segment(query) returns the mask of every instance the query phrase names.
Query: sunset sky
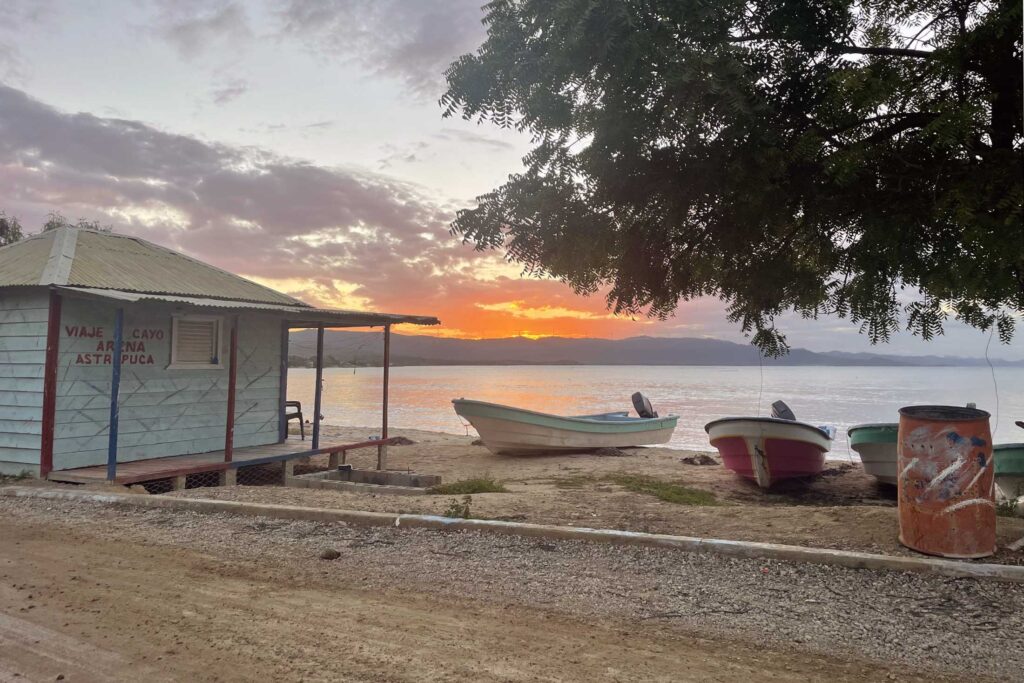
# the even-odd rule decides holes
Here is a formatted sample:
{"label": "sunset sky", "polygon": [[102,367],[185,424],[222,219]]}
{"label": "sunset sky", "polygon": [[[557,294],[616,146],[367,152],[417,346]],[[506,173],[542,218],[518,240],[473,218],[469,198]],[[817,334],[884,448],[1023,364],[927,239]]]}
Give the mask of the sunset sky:
{"label": "sunset sky", "polygon": [[[609,314],[601,297],[580,298],[560,283],[525,278],[498,253],[479,253],[448,235],[454,213],[519,169],[530,140],[517,133],[441,117],[442,71],[459,54],[473,50],[484,39],[479,0],[289,0],[250,3],[146,0],[132,2],[4,0],[0,4],[0,209],[19,217],[29,233],[37,230],[50,210],[98,221],[187,253],[319,305],[437,315],[445,324],[426,332],[459,337],[541,336],[708,336],[741,341],[742,335],[725,321],[722,304],[712,299],[685,303],[669,321],[622,319]],[[821,350],[983,355],[987,336],[955,325],[939,341],[927,344],[903,334],[889,346],[872,349],[849,320],[782,320],[792,345]],[[993,343],[992,356],[1024,357],[1020,342],[1009,348]]]}

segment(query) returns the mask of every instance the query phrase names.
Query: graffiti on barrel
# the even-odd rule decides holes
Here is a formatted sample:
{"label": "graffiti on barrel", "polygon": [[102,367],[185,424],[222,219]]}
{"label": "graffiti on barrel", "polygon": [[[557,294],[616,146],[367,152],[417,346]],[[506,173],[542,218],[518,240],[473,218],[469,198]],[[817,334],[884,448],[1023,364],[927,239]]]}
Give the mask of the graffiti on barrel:
{"label": "graffiti on barrel", "polygon": [[900,410],[901,416],[898,441],[898,489],[901,544],[925,553],[956,558],[973,558],[991,555],[995,550],[995,512],[991,438],[988,413],[977,409],[942,406],[912,406]]}

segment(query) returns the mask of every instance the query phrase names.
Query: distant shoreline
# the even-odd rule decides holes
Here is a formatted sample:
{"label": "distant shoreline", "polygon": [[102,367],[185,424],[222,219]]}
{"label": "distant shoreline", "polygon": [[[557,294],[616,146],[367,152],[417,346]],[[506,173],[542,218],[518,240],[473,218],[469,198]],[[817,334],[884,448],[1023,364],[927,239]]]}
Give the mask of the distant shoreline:
{"label": "distant shoreline", "polygon": [[[574,338],[549,337],[538,339],[521,338],[483,339],[474,340],[395,334],[391,335],[390,359],[393,366],[703,366],[743,367],[749,366],[874,367],[989,367],[1024,367],[1024,358],[942,355],[905,355],[870,352],[815,351],[794,347],[782,358],[764,358],[752,345],[707,338],[679,337],[633,337],[622,339]],[[327,367],[379,367],[383,360],[383,339],[380,334],[335,330],[324,334],[323,355]],[[317,342],[315,332],[304,330],[289,334],[289,362],[294,367],[309,366],[316,354]]]}

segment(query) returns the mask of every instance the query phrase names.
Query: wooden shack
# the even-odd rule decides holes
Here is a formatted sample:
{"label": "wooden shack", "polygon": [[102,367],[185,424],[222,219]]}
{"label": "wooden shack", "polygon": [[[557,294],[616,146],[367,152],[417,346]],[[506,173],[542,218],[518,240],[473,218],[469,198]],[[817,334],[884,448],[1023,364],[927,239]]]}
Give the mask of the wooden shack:
{"label": "wooden shack", "polygon": [[[319,410],[324,328],[379,327],[384,329],[385,357],[393,323],[438,324],[433,317],[319,309],[294,298],[150,242],[126,235],[63,227],[0,248],[0,474],[28,474],[60,481],[106,480],[127,483],[200,472],[219,472],[229,480],[234,469],[247,463],[274,462],[344,449],[348,444],[320,444]],[[316,405],[306,409],[314,421],[311,441],[289,440],[285,416],[288,333],[293,328],[319,329]],[[385,405],[382,444],[387,442],[387,367],[381,394]]]}

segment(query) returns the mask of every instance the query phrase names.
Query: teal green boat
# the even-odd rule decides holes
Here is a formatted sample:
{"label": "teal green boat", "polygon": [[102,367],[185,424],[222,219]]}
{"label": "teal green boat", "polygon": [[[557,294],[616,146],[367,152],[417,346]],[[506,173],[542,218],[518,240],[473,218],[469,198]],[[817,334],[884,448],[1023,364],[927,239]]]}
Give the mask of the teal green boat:
{"label": "teal green boat", "polygon": [[1024,443],[1013,443],[1011,444],[998,444],[993,447],[993,453],[995,464],[995,483],[999,493],[1006,499],[1012,500],[1024,495]]}
{"label": "teal green boat", "polygon": [[856,425],[848,429],[849,446],[859,455],[866,473],[873,476],[881,483],[897,486],[897,447],[898,423],[876,423]]}

